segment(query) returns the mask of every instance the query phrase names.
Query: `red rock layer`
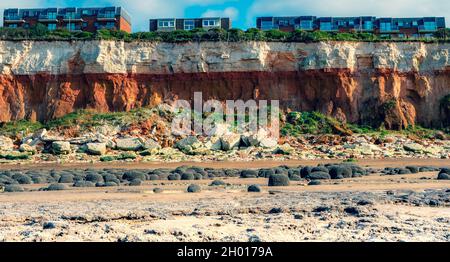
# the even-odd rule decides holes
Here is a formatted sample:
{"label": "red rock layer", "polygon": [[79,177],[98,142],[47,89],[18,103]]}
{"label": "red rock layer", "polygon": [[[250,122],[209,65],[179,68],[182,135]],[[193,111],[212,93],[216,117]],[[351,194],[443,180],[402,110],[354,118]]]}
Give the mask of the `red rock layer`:
{"label": "red rock layer", "polygon": [[288,72],[244,72],[158,75],[103,74],[58,75],[39,74],[33,75],[0,75],[0,121],[27,119],[43,121],[62,116],[77,109],[94,109],[100,112],[124,111],[143,106],[153,106],[163,101],[172,101],[178,99],[191,99],[195,91],[202,91],[204,99],[214,98],[219,100],[256,99],[279,100],[283,109],[306,111],[316,110],[345,121],[376,126],[384,124],[389,128],[397,129],[417,123],[426,126],[441,126],[446,117],[438,105],[441,98],[450,93],[450,70],[432,72],[426,75],[413,72],[402,73],[385,70],[353,72],[343,69]]}

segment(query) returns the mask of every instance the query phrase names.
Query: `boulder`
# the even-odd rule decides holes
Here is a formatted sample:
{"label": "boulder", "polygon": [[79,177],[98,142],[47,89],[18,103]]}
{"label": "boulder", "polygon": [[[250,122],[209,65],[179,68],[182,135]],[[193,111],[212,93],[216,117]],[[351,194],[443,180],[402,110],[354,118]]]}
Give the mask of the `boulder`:
{"label": "boulder", "polygon": [[36,148],[27,144],[21,144],[19,148],[19,151],[21,152],[25,152],[34,153],[32,154],[36,153]]}
{"label": "boulder", "polygon": [[52,144],[52,149],[55,155],[56,154],[69,154],[71,151],[70,143],[65,141],[54,141]]}
{"label": "boulder", "polygon": [[222,150],[226,151],[230,151],[231,150],[235,147],[239,146],[240,140],[241,140],[241,136],[239,134],[231,133],[229,134],[227,134],[221,137],[221,140]]}
{"label": "boulder", "polygon": [[9,151],[13,150],[14,146],[13,140],[8,137],[4,136],[0,136],[0,150],[3,151]]}
{"label": "boulder", "polygon": [[188,154],[193,154],[193,151],[202,147],[204,145],[194,136],[189,136],[187,137],[182,139],[175,144],[175,147],[182,151],[183,153]]}
{"label": "boulder", "polygon": [[155,150],[159,150],[161,147],[155,140],[151,139],[146,139],[143,144],[143,149],[146,150],[151,150],[149,151]]}
{"label": "boulder", "polygon": [[210,149],[208,150],[218,151],[222,149],[222,145],[221,140],[219,137],[213,136],[215,137],[211,137],[205,144],[205,148]]}
{"label": "boulder", "polygon": [[289,144],[285,143],[285,144],[279,146],[272,152],[275,154],[289,155],[293,153],[294,152],[294,148],[292,148]]}
{"label": "boulder", "polygon": [[116,139],[116,147],[118,150],[129,151],[137,151],[142,149],[143,148],[143,144],[141,139],[137,138],[119,138],[121,139]]}
{"label": "boulder", "polygon": [[425,148],[421,145],[417,143],[408,143],[403,146],[406,151],[417,153],[423,152]]}
{"label": "boulder", "polygon": [[89,154],[96,155],[104,155],[106,152],[106,143],[90,143],[86,144],[86,150]]}
{"label": "boulder", "polygon": [[277,146],[278,145],[278,141],[274,138],[270,137],[265,137],[260,140],[260,146],[264,148],[273,148]]}

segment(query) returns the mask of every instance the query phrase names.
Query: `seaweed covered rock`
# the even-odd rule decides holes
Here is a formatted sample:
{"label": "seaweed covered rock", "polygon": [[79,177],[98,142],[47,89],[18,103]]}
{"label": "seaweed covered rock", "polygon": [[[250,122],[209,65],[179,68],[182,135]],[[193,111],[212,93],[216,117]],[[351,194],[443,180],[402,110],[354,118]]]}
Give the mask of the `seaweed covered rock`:
{"label": "seaweed covered rock", "polygon": [[179,180],[181,179],[181,175],[176,173],[173,173],[168,176],[168,180]]}
{"label": "seaweed covered rock", "polygon": [[439,173],[437,179],[440,180],[450,180],[450,175],[446,173]]}
{"label": "seaweed covered rock", "polygon": [[274,170],[269,168],[263,168],[265,169],[260,169],[258,172],[258,177],[268,178],[271,175],[275,174]]}
{"label": "seaweed covered rock", "polygon": [[301,178],[305,178],[310,174],[312,173],[312,168],[314,168],[310,166],[306,166],[304,167],[300,170],[300,174]]}
{"label": "seaweed covered rock", "polygon": [[308,183],[309,186],[320,185],[321,183],[321,181],[319,180],[313,180]]}
{"label": "seaweed covered rock", "polygon": [[351,168],[347,166],[331,166],[329,169],[329,174],[331,178],[332,179],[352,178],[353,173]]}
{"label": "seaweed covered rock", "polygon": [[20,184],[32,184],[33,182],[33,180],[28,175],[20,174],[16,174],[11,177],[18,182]]}
{"label": "seaweed covered rock", "polygon": [[135,179],[138,179],[142,181],[146,180],[146,175],[145,173],[140,171],[136,171],[130,170],[131,171],[126,171],[123,175],[123,179],[129,181],[131,181]]}
{"label": "seaweed covered rock", "polygon": [[91,182],[95,184],[95,183],[100,182],[104,182],[103,177],[102,175],[95,173],[88,173],[85,178],[85,180]]}
{"label": "seaweed covered rock", "polygon": [[129,186],[140,186],[142,184],[142,180],[138,179],[133,179],[133,180],[129,182]]}
{"label": "seaweed covered rock", "polygon": [[151,181],[158,180],[159,180],[159,176],[155,174],[150,174],[152,175],[148,175],[148,180],[153,180]]}
{"label": "seaweed covered rock", "polygon": [[187,191],[189,193],[196,193],[201,191],[201,187],[199,185],[195,184],[192,184],[188,186]]}
{"label": "seaweed covered rock", "polygon": [[279,174],[275,174],[270,176],[268,182],[268,186],[289,186],[289,177],[285,175]]}
{"label": "seaweed covered rock", "polygon": [[247,192],[261,192],[261,189],[259,185],[250,185],[249,187],[248,185]]}
{"label": "seaweed covered rock", "polygon": [[211,182],[210,185],[211,186],[222,186],[227,184],[222,180],[215,180]]}
{"label": "seaweed covered rock", "polygon": [[95,187],[95,183],[88,181],[76,181],[73,185],[73,187]]}
{"label": "seaweed covered rock", "polygon": [[47,187],[46,190],[47,191],[59,191],[66,190],[67,188],[67,186],[63,184],[59,183],[55,183],[57,184],[52,184]]}
{"label": "seaweed covered rock", "polygon": [[24,188],[22,186],[15,184],[11,184],[9,185],[5,185],[4,188],[4,192],[24,192]]}
{"label": "seaweed covered rock", "polygon": [[164,190],[161,188],[154,188],[153,191],[153,193],[163,193]]}
{"label": "seaweed covered rock", "polygon": [[329,173],[318,171],[314,172],[306,176],[306,179],[311,180],[316,180],[327,179],[331,179],[331,175],[330,177]]}
{"label": "seaweed covered rock", "polygon": [[258,177],[258,171],[249,169],[245,170],[242,170],[240,174],[240,177],[243,178],[254,178]]}
{"label": "seaweed covered rock", "polygon": [[408,169],[412,174],[419,173],[419,167],[415,166],[406,166],[405,169]]}
{"label": "seaweed covered rock", "polygon": [[62,174],[59,179],[58,183],[74,183],[74,176],[69,174]]}
{"label": "seaweed covered rock", "polygon": [[194,174],[186,172],[184,172],[181,176],[181,180],[194,180],[195,178]]}

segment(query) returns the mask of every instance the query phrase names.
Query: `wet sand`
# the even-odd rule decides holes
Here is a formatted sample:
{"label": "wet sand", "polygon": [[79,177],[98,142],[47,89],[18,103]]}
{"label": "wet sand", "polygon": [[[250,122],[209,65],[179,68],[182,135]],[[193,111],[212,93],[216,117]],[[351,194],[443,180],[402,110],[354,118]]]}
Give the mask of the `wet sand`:
{"label": "wet sand", "polygon": [[[210,187],[211,179],[191,181],[146,181],[143,185],[136,187],[123,186],[108,188],[72,188],[62,191],[38,191],[0,194],[0,240],[9,241],[319,241],[450,241],[450,204],[449,195],[450,181],[436,180],[436,171],[416,174],[385,176],[374,174],[365,177],[323,181],[322,185],[308,186],[305,181],[292,182],[289,187],[267,187],[267,179],[220,178],[229,185],[218,187]],[[186,193],[186,187],[193,182],[202,186],[201,193]],[[262,189],[262,193],[247,193],[246,189],[249,184],[259,184]],[[36,190],[45,185],[30,185],[25,187],[30,190]],[[164,189],[163,193],[156,194],[151,190],[156,187]],[[44,229],[44,223],[53,223],[54,228]],[[430,198],[440,202],[436,207],[430,204]],[[362,199],[370,204],[361,204]],[[319,207],[326,208],[322,211],[317,211]],[[235,163],[237,167],[244,163]]]}
{"label": "wet sand", "polygon": [[[329,163],[342,163],[342,160],[328,160],[287,160],[283,161],[269,160],[261,160],[244,162],[236,161],[193,162],[115,162],[74,164],[55,163],[41,164],[0,164],[0,170],[6,170],[15,169],[19,170],[36,169],[68,169],[72,168],[76,169],[83,168],[91,168],[95,169],[110,168],[148,169],[165,168],[174,168],[185,165],[190,166],[194,166],[214,168],[237,168],[241,169],[250,168],[265,168],[274,167],[282,165],[292,166],[309,165],[313,165]],[[363,166],[376,168],[393,167],[400,167],[409,165],[426,166],[438,166],[436,167],[450,166],[450,159],[429,159],[405,158],[403,159],[365,159],[359,160],[354,163]]]}

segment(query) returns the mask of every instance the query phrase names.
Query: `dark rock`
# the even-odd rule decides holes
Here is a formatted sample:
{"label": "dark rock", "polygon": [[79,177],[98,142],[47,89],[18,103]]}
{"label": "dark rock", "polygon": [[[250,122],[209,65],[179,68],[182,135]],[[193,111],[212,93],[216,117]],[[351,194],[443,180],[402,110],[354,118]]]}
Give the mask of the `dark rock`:
{"label": "dark rock", "polygon": [[224,181],[220,180],[215,180],[211,182],[210,185],[211,186],[222,186],[226,184]]}
{"label": "dark rock", "polygon": [[53,184],[49,185],[46,189],[48,191],[57,191],[66,190],[67,188],[67,186],[63,184]]}
{"label": "dark rock", "polygon": [[250,185],[249,187],[248,185],[247,192],[261,192],[261,188],[257,185]]}
{"label": "dark rock", "polygon": [[305,177],[307,178],[305,179],[312,180],[329,179],[331,179],[330,175],[328,173],[324,172],[316,171],[318,172],[313,172]]}
{"label": "dark rock", "polygon": [[270,176],[268,182],[268,186],[289,186],[289,179],[286,175],[276,174],[275,174]]}
{"label": "dark rock", "polygon": [[161,188],[154,188],[153,191],[155,193],[162,193],[163,191],[163,189]]}
{"label": "dark rock", "polygon": [[254,178],[258,177],[258,172],[256,170],[252,170],[248,169],[249,170],[242,170],[240,174],[240,177],[243,178]]}
{"label": "dark rock", "polygon": [[4,188],[4,192],[24,192],[24,188],[22,186],[14,184],[8,184],[10,185],[5,185]]}
{"label": "dark rock", "polygon": [[200,186],[195,184],[192,184],[188,186],[187,191],[187,192],[192,193],[196,193],[201,191],[201,187]]}
{"label": "dark rock", "polygon": [[440,180],[450,180],[450,175],[449,175],[446,173],[439,173],[437,179]]}
{"label": "dark rock", "polygon": [[308,185],[312,186],[316,185],[320,185],[321,183],[321,181],[319,180],[313,180],[309,182]]}
{"label": "dark rock", "polygon": [[140,179],[134,179],[129,182],[129,186],[140,186],[142,184],[142,180]]}

